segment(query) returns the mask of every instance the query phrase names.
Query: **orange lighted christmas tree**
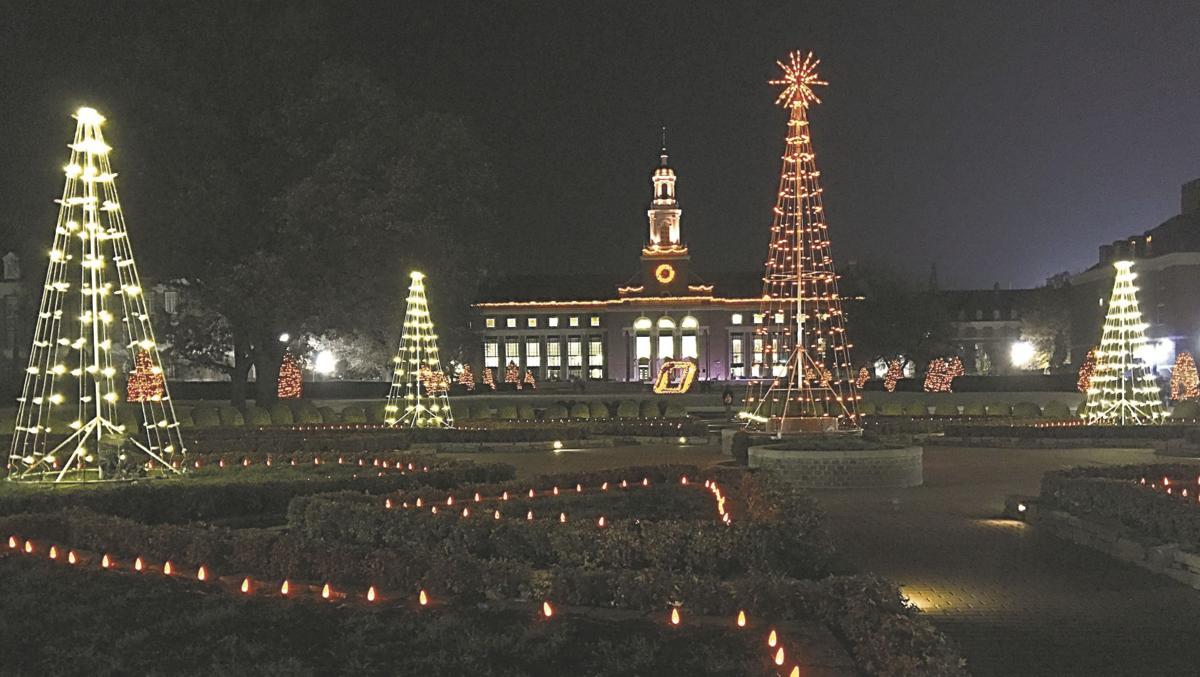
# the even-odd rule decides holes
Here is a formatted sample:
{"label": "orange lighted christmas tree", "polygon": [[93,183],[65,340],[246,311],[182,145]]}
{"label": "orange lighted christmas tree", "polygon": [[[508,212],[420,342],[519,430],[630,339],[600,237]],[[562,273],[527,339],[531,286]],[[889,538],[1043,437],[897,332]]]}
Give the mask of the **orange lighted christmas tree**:
{"label": "orange lighted christmas tree", "polygon": [[898,382],[903,376],[903,366],[900,360],[892,360],[888,362],[888,366],[884,381],[884,387],[887,392],[894,392]]}
{"label": "orange lighted christmas tree", "polygon": [[489,367],[485,367],[483,371],[482,378],[483,384],[487,386],[492,390],[496,390],[496,386],[495,377],[493,369]]}
{"label": "orange lighted christmas tree", "polygon": [[127,383],[127,402],[145,402],[159,400],[165,395],[165,384],[162,371],[159,367],[155,366],[148,352],[141,349],[135,356],[135,371],[129,375]]}
{"label": "orange lighted christmas tree", "polygon": [[751,411],[744,414],[749,426],[776,432],[858,428],[858,395],[850,358],[850,349],[826,220],[820,176],[815,160],[807,114],[810,106],[821,101],[812,88],[828,84],[817,75],[818,59],[794,51],[786,62],[778,62],[784,75],[770,83],[784,87],[776,102],[789,110],[786,144],[765,269],[762,311],[765,323],[756,331],[764,346],[764,363],[749,388],[747,399]]}
{"label": "orange lighted christmas tree", "polygon": [[298,399],[302,397],[303,389],[303,375],[301,367],[296,359],[289,350],[285,350],[280,366],[277,389],[277,395],[279,399]]}
{"label": "orange lighted christmas tree", "polygon": [[1091,348],[1087,353],[1079,371],[1079,376],[1077,382],[1077,389],[1082,393],[1086,393],[1090,386],[1091,380],[1095,370],[1096,360],[1096,348]]}
{"label": "orange lighted christmas tree", "polygon": [[1175,401],[1189,400],[1200,398],[1200,375],[1198,375],[1196,363],[1191,353],[1185,351],[1178,354],[1172,373],[1170,381],[1170,400]]}
{"label": "orange lighted christmas tree", "polygon": [[457,380],[460,385],[464,386],[467,391],[474,391],[475,387],[475,377],[469,364],[463,364]]}
{"label": "orange lighted christmas tree", "polygon": [[956,356],[949,358],[936,358],[930,361],[923,386],[925,392],[952,392],[953,379],[966,373],[960,358]]}

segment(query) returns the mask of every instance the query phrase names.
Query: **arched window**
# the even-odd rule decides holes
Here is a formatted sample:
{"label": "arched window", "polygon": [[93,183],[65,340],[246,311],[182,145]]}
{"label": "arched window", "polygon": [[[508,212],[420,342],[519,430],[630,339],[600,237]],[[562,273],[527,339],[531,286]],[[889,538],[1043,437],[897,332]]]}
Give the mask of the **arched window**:
{"label": "arched window", "polygon": [[682,329],[680,357],[683,359],[698,359],[698,339],[697,334],[699,323],[695,317],[689,315],[683,318],[680,324]]}
{"label": "arched window", "polygon": [[658,319],[657,324],[659,336],[658,341],[658,359],[673,359],[675,355],[675,340],[674,331],[676,324],[670,317],[664,316]]}

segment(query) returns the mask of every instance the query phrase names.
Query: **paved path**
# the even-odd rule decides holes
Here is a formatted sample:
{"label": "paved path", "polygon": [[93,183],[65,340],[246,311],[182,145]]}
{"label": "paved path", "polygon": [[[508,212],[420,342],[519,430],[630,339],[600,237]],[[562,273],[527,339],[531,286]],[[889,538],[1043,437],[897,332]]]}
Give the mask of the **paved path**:
{"label": "paved path", "polygon": [[1007,493],[1036,494],[1042,473],[1053,468],[1090,463],[1135,463],[1159,461],[1147,450],[1052,450],[976,449],[931,447],[926,449],[924,487],[906,490],[818,492],[843,552],[857,565],[895,581],[963,650],[974,675],[1200,675],[1200,592],[1019,523],[999,519]]}

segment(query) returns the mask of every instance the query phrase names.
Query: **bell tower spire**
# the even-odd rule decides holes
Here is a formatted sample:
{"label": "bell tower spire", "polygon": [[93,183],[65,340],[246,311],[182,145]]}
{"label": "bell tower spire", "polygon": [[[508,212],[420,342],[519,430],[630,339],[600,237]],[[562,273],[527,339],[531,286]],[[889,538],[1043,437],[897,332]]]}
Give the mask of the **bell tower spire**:
{"label": "bell tower spire", "polygon": [[647,213],[649,224],[649,238],[645,253],[677,251],[686,252],[686,248],[682,245],[679,228],[681,212],[676,195],[676,175],[669,162],[669,157],[666,145],[666,126],[662,130],[662,144],[660,150],[660,161],[652,175],[653,194],[651,203]]}

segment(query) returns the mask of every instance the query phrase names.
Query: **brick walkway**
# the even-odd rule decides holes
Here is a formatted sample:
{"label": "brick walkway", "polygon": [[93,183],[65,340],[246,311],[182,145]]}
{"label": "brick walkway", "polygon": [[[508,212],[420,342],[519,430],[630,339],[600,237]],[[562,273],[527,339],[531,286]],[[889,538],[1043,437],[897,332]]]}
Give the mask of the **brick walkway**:
{"label": "brick walkway", "polygon": [[1200,627],[1200,592],[1061,540],[1020,523],[995,519],[1001,512],[1005,495],[1015,493],[1036,494],[1043,471],[1078,464],[1156,462],[1152,452],[1141,450],[997,450],[930,447],[926,449],[926,486],[910,490],[818,492],[843,552],[855,565],[894,580],[963,650],[974,675],[1128,675],[1199,674],[1200,646],[1195,640],[1195,628]]}

